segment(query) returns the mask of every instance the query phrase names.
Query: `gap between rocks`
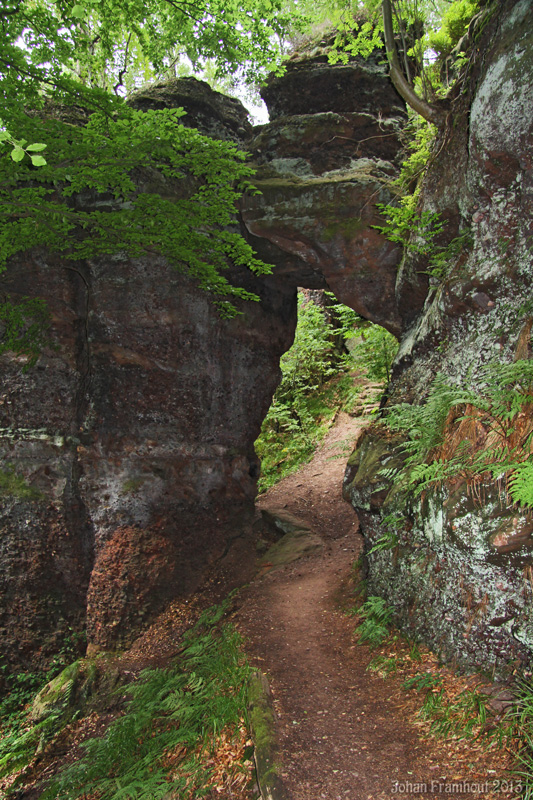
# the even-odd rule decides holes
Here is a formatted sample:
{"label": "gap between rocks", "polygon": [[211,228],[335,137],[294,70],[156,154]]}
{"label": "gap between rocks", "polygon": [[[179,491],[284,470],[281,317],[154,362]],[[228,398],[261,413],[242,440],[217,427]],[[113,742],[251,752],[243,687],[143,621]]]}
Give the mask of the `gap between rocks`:
{"label": "gap between rocks", "polygon": [[[268,553],[264,560],[265,573],[253,582],[241,598],[242,606],[236,615],[237,624],[244,636],[249,657],[269,678],[277,720],[281,778],[287,800],[383,800],[399,796],[395,782],[411,784],[410,798],[427,797],[429,793],[416,791],[416,784],[468,780],[463,763],[457,764],[442,742],[424,739],[408,719],[415,719],[419,703],[412,698],[412,712],[406,711],[410,699],[393,676],[385,680],[366,669],[372,656],[368,648],[357,645],[354,635],[355,622],[342,611],[342,605],[353,601],[352,566],[363,546],[354,510],[340,497],[345,459],[331,459],[341,444],[355,439],[364,422],[342,414],[311,462],[297,473],[285,479],[258,500],[258,507],[296,516],[322,538],[323,548],[285,565],[269,567]],[[470,796],[456,790],[454,797]]]}

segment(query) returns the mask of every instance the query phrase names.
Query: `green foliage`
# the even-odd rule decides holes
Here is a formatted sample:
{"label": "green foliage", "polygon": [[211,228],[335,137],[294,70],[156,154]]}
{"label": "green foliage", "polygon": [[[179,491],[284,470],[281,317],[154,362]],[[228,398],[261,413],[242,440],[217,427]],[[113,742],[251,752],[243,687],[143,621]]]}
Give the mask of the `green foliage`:
{"label": "green foliage", "polygon": [[431,254],[428,266],[427,273],[434,278],[441,282],[447,279],[462,253],[472,247],[473,241],[471,231],[467,228],[445,246],[436,246]]}
{"label": "green foliage", "polygon": [[519,735],[520,743],[517,754],[519,765],[514,774],[518,776],[523,783],[524,791],[522,796],[526,800],[532,800],[533,796],[533,687],[531,680],[518,682],[517,689],[517,700],[516,707],[511,716],[514,726]]}
{"label": "green foliage", "polygon": [[379,538],[374,546],[368,551],[367,556],[382,550],[394,549],[399,544],[398,532],[401,524],[402,518],[392,514],[384,518],[382,524],[384,531],[383,535]]}
{"label": "green foliage", "polygon": [[398,659],[394,656],[385,656],[380,654],[374,657],[370,662],[366,670],[378,673],[381,677],[386,678],[398,671]]}
{"label": "green foliage", "polygon": [[418,211],[416,205],[417,195],[408,195],[399,199],[400,206],[380,204],[375,204],[387,221],[385,225],[379,226],[373,226],[389,240],[403,245],[408,248],[410,252],[423,255],[429,255],[435,247],[434,240],[442,231],[445,225],[438,212]]}
{"label": "green foliage", "polygon": [[11,673],[6,664],[0,663],[0,684],[3,689],[3,696],[0,702],[0,778],[22,768],[32,760],[41,739],[54,729],[57,717],[53,715],[37,725],[29,723],[27,707],[37,693],[79,655],[81,641],[85,635],[69,630],[63,641],[63,645],[45,672],[29,672]]}
{"label": "green foliage", "polygon": [[0,54],[2,62],[12,69],[3,71],[0,88],[10,99],[17,88],[28,97],[37,98],[44,87],[62,97],[80,93],[84,104],[87,96],[95,102],[105,102],[104,95],[122,86],[126,74],[143,81],[166,76],[172,65],[185,58],[196,69],[211,60],[220,74],[230,74],[240,70],[256,79],[261,77],[279,61],[280,53],[277,43],[287,29],[297,27],[301,16],[297,8],[289,9],[279,0],[246,0],[238,3],[233,0],[206,0],[195,5],[178,0],[131,0],[126,4],[117,0],[84,0],[80,4],[61,3],[56,0],[21,0],[3,19],[4,42]]}
{"label": "green foliage", "polygon": [[[430,0],[391,0],[390,7],[392,17],[391,22],[398,52],[398,70],[403,71],[405,79],[415,94],[424,102],[433,101],[447,92],[453,82],[449,68],[442,70],[443,62],[465,32],[479,5],[473,0],[457,0],[453,3]],[[338,32],[335,42],[329,57],[331,64],[340,61],[346,63],[351,55],[367,58],[374,51],[384,48],[384,21],[379,13],[383,5],[375,0],[364,0],[356,9],[347,8],[345,14],[335,22]],[[408,93],[403,95],[408,103],[412,102]],[[393,55],[387,53],[390,63]]]}
{"label": "green foliage", "polygon": [[[30,139],[37,131],[46,137],[52,152],[47,165],[34,172],[31,166],[0,159],[0,224],[1,266],[16,253],[31,246],[44,246],[71,259],[88,258],[122,252],[134,257],[154,253],[162,253],[176,269],[189,275],[204,289],[216,295],[230,295],[245,299],[257,299],[255,295],[229,283],[223,274],[230,261],[260,274],[271,269],[254,257],[252,250],[240,235],[229,229],[234,219],[236,200],[249,185],[252,169],[243,162],[245,157],[233,143],[213,140],[180,124],[181,111],[174,109],[141,112],[123,106],[111,119],[101,112],[94,112],[85,126],[69,126],[68,138],[65,133],[65,124],[57,120],[21,117],[17,127]],[[87,199],[82,206],[70,199],[81,194]],[[222,299],[220,307],[231,314],[232,305]]]}
{"label": "green foliage", "polygon": [[466,32],[472,18],[478,10],[479,4],[478,0],[456,0],[447,7],[442,18],[440,30],[429,32],[427,41],[430,48],[441,58],[448,56]]}
{"label": "green foliage", "polygon": [[[298,9],[287,10],[281,0],[208,0],[192,5],[186,0],[86,0],[76,4],[54,0],[20,0],[2,15],[2,41],[0,45],[0,94],[2,104],[0,139],[5,155],[0,152],[0,267],[13,255],[36,245],[75,259],[122,253],[135,257],[146,253],[166,256],[173,267],[189,275],[203,289],[221,297],[228,295],[246,300],[257,299],[255,295],[229,283],[224,274],[230,261],[260,274],[270,270],[233,229],[236,201],[248,186],[252,171],[233,143],[212,140],[180,125],[180,109],[139,112],[128,107],[120,94],[124,86],[173,75],[183,59],[198,71],[211,66],[216,76],[240,74],[256,80],[281,63],[280,40],[286,30],[300,26]],[[217,300],[222,313],[229,316],[236,312],[230,300]]]}
{"label": "green foliage", "polygon": [[445,738],[451,736],[457,739],[471,739],[475,733],[484,727],[487,719],[487,710],[488,696],[476,690],[465,690],[451,701],[447,699],[443,687],[436,684],[434,688],[429,688],[426,693],[420,715],[431,721],[431,731],[437,736]]}
{"label": "green foliage", "polygon": [[101,800],[118,800],[125,797],[152,800],[172,796],[178,798],[190,797],[194,789],[199,797],[206,793],[210,779],[204,756],[207,749],[213,746],[220,731],[225,728],[237,727],[245,713],[246,685],[249,669],[242,656],[240,636],[230,624],[217,627],[228,603],[204,613],[194,628],[185,635],[181,658],[176,665],[165,669],[144,670],[138,681],[126,689],[130,698],[124,714],[112,722],[104,737],[90,740],[84,744],[85,756],[78,762],[66,768],[42,797],[72,799],[84,794],[97,793]]}
{"label": "green foliage", "polygon": [[405,432],[410,437],[404,447],[409,455],[407,465],[408,469],[422,463],[431,450],[442,443],[445,423],[449,412],[452,406],[462,401],[466,393],[450,383],[444,374],[439,373],[433,381],[429,394],[425,403],[420,405],[398,404],[391,407],[388,411],[386,421],[389,428],[393,430]]}
{"label": "green foliage", "polygon": [[9,132],[0,130],[0,144],[11,146],[10,158],[15,162],[19,162],[23,159],[25,155],[28,155],[34,167],[42,166],[46,165],[46,159],[40,153],[46,149],[47,145],[43,143],[38,143],[28,144],[26,140],[17,140],[12,137]]}
{"label": "green foliage", "polygon": [[431,689],[432,690],[442,686],[442,676],[427,672],[425,673],[419,673],[412,677],[405,680],[401,686],[406,690],[410,690],[415,689],[419,691]]}
{"label": "green foliage", "polygon": [[354,364],[362,370],[368,379],[378,381],[386,384],[390,381],[391,368],[398,349],[398,341],[393,335],[379,325],[369,324],[358,329],[361,339],[353,349],[351,353]]}
{"label": "green foliage", "polygon": [[531,459],[516,464],[508,482],[508,490],[513,502],[517,503],[526,507],[533,508],[533,460]]}
{"label": "green foliage", "polygon": [[389,240],[403,245],[407,252],[428,257],[427,274],[441,282],[447,279],[462,253],[471,248],[473,241],[471,231],[467,228],[445,245],[438,245],[435,240],[444,230],[446,223],[442,221],[439,212],[420,212],[417,207],[418,194],[416,190],[414,194],[401,197],[399,206],[376,204],[387,220],[387,224],[382,226],[373,226]]}
{"label": "green foliage", "polygon": [[47,334],[50,324],[50,315],[46,304],[40,298],[31,298],[15,303],[9,299],[0,304],[0,354],[10,351],[16,354],[26,356],[27,360],[24,369],[34,365],[43,347],[48,344]]}
{"label": "green foliage", "polygon": [[389,634],[389,627],[392,617],[392,609],[389,608],[383,598],[371,595],[357,612],[358,616],[362,617],[362,621],[358,626],[356,630],[359,643],[366,643],[371,647],[377,647],[382,644]]}
{"label": "green foliage", "polygon": [[353,381],[349,376],[330,382],[332,378],[348,368],[349,363],[338,343],[351,334],[355,313],[339,304],[333,304],[327,311],[299,295],[298,322],[293,346],[282,357],[280,363],[282,378],[262,427],[260,436],[254,445],[262,463],[262,475],[258,486],[263,492],[311,458],[319,441],[323,438],[336,409],[348,398],[353,387]]}
{"label": "green foliage", "polygon": [[433,144],[437,133],[436,127],[416,114],[412,113],[409,118],[409,123],[406,129],[408,140],[407,146],[411,153],[402,163],[400,174],[395,183],[398,188],[406,193],[415,189],[426,169],[431,156]]}
{"label": "green foliage", "polygon": [[[364,321],[351,309],[337,302],[331,293],[325,292],[329,305],[324,309],[300,296],[298,322],[293,346],[281,359],[282,380],[276,392],[255,446],[262,463],[262,471],[259,486],[263,492],[311,458],[319,442],[327,431],[336,410],[343,409],[350,413],[359,401],[361,383],[355,384],[351,372],[356,368],[363,376],[376,381],[388,381],[392,362],[398,347],[397,339],[381,327]],[[351,340],[352,344],[349,353],[344,343]]]}
{"label": "green foliage", "polygon": [[330,64],[342,63],[346,65],[351,57],[358,57],[367,58],[376,50],[383,49],[384,45],[383,36],[383,28],[381,17],[374,17],[374,19],[358,23],[352,19],[347,21],[342,19],[337,25],[337,34],[332,47],[328,54],[328,60]]}
{"label": "green foliage", "polygon": [[[404,432],[408,437],[405,447],[408,457],[405,466],[412,486],[416,486],[416,493],[461,474],[468,479],[485,474],[498,481],[507,475],[509,492],[513,501],[529,508],[533,507],[533,459],[530,452],[533,434],[526,431],[525,435],[517,438],[517,423],[519,415],[530,418],[533,401],[533,361],[519,360],[510,364],[490,363],[480,371],[479,380],[483,392],[453,386],[441,373],[435,378],[425,404],[419,405],[400,404],[390,408],[386,423],[391,429]],[[432,451],[442,444],[446,420],[451,410],[459,406],[472,406],[476,411],[457,416],[456,423],[469,418],[479,420],[494,443],[481,450],[476,449],[471,442],[464,441],[456,450],[452,457],[438,459]]]}
{"label": "green foliage", "polygon": [[278,400],[291,402],[301,394],[320,387],[330,377],[336,373],[334,346],[336,331],[321,307],[313,302],[306,301],[304,295],[299,295],[298,324],[293,345],[281,358],[280,364],[282,379],[277,391]]}

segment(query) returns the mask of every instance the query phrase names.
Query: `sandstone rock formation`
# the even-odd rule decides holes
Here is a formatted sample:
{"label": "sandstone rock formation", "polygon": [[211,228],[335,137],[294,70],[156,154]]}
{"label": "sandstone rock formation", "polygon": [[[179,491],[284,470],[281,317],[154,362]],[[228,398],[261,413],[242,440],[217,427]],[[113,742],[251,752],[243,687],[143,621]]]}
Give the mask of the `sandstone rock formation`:
{"label": "sandstone rock formation", "polygon": [[[44,252],[31,252],[13,261],[3,280],[3,290],[13,298],[36,295],[45,299],[52,315],[50,342],[35,367],[23,372],[24,360],[7,354],[2,357],[1,438],[3,471],[12,470],[20,484],[5,488],[0,499],[0,633],[4,656],[12,666],[25,666],[58,650],[65,637],[85,627],[92,649],[125,647],[168,599],[194,590],[210,569],[245,532],[252,515],[259,465],[252,447],[279,377],[279,357],[290,346],[296,321],[295,289],[273,278],[262,281],[233,270],[233,279],[261,295],[262,303],[247,303],[243,316],[223,321],[207,297],[161,259],[113,257],[66,264]],[[245,110],[235,100],[225,99],[200,82],[188,82],[152,88],[146,97],[138,94],[133,100],[139,107],[154,102],[188,106],[189,119],[197,112],[197,124],[210,115],[209,130],[229,139],[248,124]]]}
{"label": "sandstone rock formation", "polygon": [[[480,364],[528,352],[531,324],[532,65],[531,0],[511,1],[494,7],[475,35],[482,58],[472,59],[468,83],[452,102],[450,120],[426,179],[421,203],[447,220],[443,245],[468,225],[473,235],[444,281],[428,283],[427,262],[406,256],[373,228],[380,220],[374,204],[390,200],[388,185],[401,160],[399,135],[406,113],[378,59],[329,67],[322,45],[290,62],[285,78],[273,80],[265,91],[273,121],[250,134],[246,116],[236,103],[191,80],[155,87],[132,98],[136,108],[185,106],[186,121],[213,135],[242,142],[258,164],[257,184],[263,194],[247,196],[241,205],[242,230],[262,258],[276,266],[273,275],[259,280],[234,268],[231,278],[262,297],[262,303],[242,305],[243,316],[221,321],[208,299],[160,258],[111,257],[67,264],[45,252],[29,252],[13,260],[2,282],[5,294],[44,297],[52,313],[51,341],[35,367],[24,372],[24,361],[8,354],[1,357],[0,442],[3,458],[0,505],[0,635],[11,666],[20,667],[53,653],[65,636],[86,626],[92,650],[123,648],[172,597],[192,591],[236,551],[241,562],[252,559],[248,536],[259,466],[252,447],[279,377],[279,357],[291,344],[295,323],[296,287],[329,288],[344,302],[403,338],[391,389],[393,399],[421,400],[438,369],[475,385]],[[430,492],[418,500],[383,478],[380,466],[402,461],[400,442],[378,428],[367,434],[349,463],[344,491],[361,515],[368,552],[383,533],[383,518],[392,512],[403,516],[397,549],[375,553],[368,559],[370,592],[385,595],[404,626],[438,648],[444,657],[501,668],[509,659],[527,661],[533,642],[531,611],[532,524],[525,512],[500,507],[489,490],[479,506],[462,486]]]}
{"label": "sandstone rock formation", "polygon": [[327,63],[327,38],[309,52],[299,53],[290,59],[283,78],[273,78],[263,92],[274,120],[260,129],[249,146],[259,170],[254,181],[262,194],[247,197],[242,209],[242,216],[252,244],[264,259],[276,264],[276,274],[305,287],[327,287],[343,302],[365,317],[399,335],[402,326],[395,299],[395,284],[400,251],[372,227],[382,220],[374,204],[390,201],[389,183],[397,172],[400,149],[399,135],[405,120],[405,107],[388,80],[386,68],[378,57],[354,60],[345,65],[333,67]]}
{"label": "sandstone rock formation", "polygon": [[[482,367],[491,361],[506,362],[529,357],[531,326],[531,280],[533,272],[531,217],[533,202],[533,30],[530,24],[533,7],[530,0],[521,0],[490,8],[471,31],[479,58],[474,58],[463,91],[453,99],[449,128],[441,136],[437,154],[424,181],[421,201],[423,210],[438,211],[447,222],[442,245],[465,231],[464,244],[450,261],[443,279],[433,281],[421,312],[405,327],[390,392],[393,399],[421,402],[438,370],[455,383],[484,392]],[[400,519],[397,546],[373,552],[368,559],[369,593],[382,595],[393,606],[404,629],[429,643],[446,659],[501,672],[529,664],[533,647],[532,583],[533,565],[533,517],[521,507],[511,507],[505,488],[485,479],[474,488],[465,478],[424,492],[419,498],[382,476],[382,464],[392,465],[401,456],[397,440],[386,441],[379,429],[367,433],[350,461],[345,478],[345,494],[361,515],[367,553],[389,529],[391,515]],[[408,256],[402,264],[396,288],[400,314],[419,284],[417,272],[428,268],[419,257]]]}
{"label": "sandstone rock formation", "polygon": [[[297,64],[298,80],[309,81],[309,92],[322,99],[320,109],[306,106],[306,115],[298,109],[259,130],[250,146],[260,164],[261,198],[247,197],[243,212],[246,231],[264,259],[277,265],[273,276],[259,280],[234,270],[232,278],[260,295],[262,303],[243,306],[244,315],[231,321],[221,320],[207,298],[161,259],[112,257],[66,265],[42,252],[28,253],[11,264],[3,288],[14,298],[25,295],[44,297],[52,313],[51,345],[35,368],[23,373],[17,358],[3,356],[2,414],[4,460],[37,494],[31,498],[3,495],[0,514],[0,629],[12,665],[53,651],[64,634],[85,624],[90,650],[124,648],[170,598],[193,591],[240,540],[241,560],[253,560],[244,543],[252,513],[259,466],[252,447],[279,376],[279,357],[291,344],[295,323],[297,286],[330,287],[368,316],[398,332],[400,323],[394,304],[394,281],[399,252],[370,226],[378,220],[373,202],[388,199],[387,183],[394,172],[399,149],[398,132],[406,115],[381,65],[359,62],[331,71],[323,54]],[[184,121],[213,136],[243,142],[250,129],[243,107],[192,78],[138,92],[130,101],[138,109],[183,106],[187,112]],[[287,110],[292,91],[272,86],[279,107]]]}

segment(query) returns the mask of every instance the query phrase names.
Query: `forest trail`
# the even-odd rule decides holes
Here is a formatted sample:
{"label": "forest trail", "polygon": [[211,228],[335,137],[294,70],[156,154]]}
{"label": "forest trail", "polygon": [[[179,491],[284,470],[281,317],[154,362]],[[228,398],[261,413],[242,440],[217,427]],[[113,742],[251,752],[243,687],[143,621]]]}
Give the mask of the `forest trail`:
{"label": "forest trail", "polygon": [[[310,464],[282,481],[257,500],[260,508],[289,512],[303,520],[324,539],[322,551],[274,569],[253,582],[242,598],[243,604],[237,615],[237,624],[245,637],[251,662],[268,675],[276,710],[282,766],[281,773],[287,800],[382,800],[402,796],[412,798],[449,794],[451,781],[474,781],[484,765],[467,764],[464,758],[458,759],[442,741],[423,739],[413,723],[420,705],[412,695],[401,689],[401,680],[390,675],[387,680],[366,669],[373,655],[368,648],[357,644],[354,635],[355,622],[341,608],[353,600],[352,566],[363,545],[353,509],[340,497],[346,458],[332,459],[331,454],[339,451],[338,442],[354,441],[363,423],[342,413]],[[454,790],[454,797],[472,796],[470,786],[466,793]],[[484,798],[500,796],[486,790]]]}

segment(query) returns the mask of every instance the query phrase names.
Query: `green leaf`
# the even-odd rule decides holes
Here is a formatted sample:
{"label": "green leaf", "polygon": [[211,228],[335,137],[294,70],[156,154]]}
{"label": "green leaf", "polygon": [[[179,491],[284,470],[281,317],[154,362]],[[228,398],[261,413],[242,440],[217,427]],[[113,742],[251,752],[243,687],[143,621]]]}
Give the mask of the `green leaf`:
{"label": "green leaf", "polygon": [[15,147],[12,151],[11,154],[12,161],[19,162],[24,158],[25,152],[21,147]]}
{"label": "green leaf", "polygon": [[0,131],[0,142],[5,141],[10,139],[10,135],[8,131]]}
{"label": "green leaf", "polygon": [[34,143],[34,144],[27,145],[26,150],[32,152],[39,152],[43,150],[47,147],[47,145],[43,143]]}
{"label": "green leaf", "polygon": [[85,7],[81,5],[77,4],[73,8],[71,12],[71,16],[74,17],[82,19],[85,17],[86,11]]}
{"label": "green leaf", "polygon": [[32,155],[31,158],[32,164],[37,167],[39,166],[43,166],[47,164],[46,160],[43,156],[37,155]]}

